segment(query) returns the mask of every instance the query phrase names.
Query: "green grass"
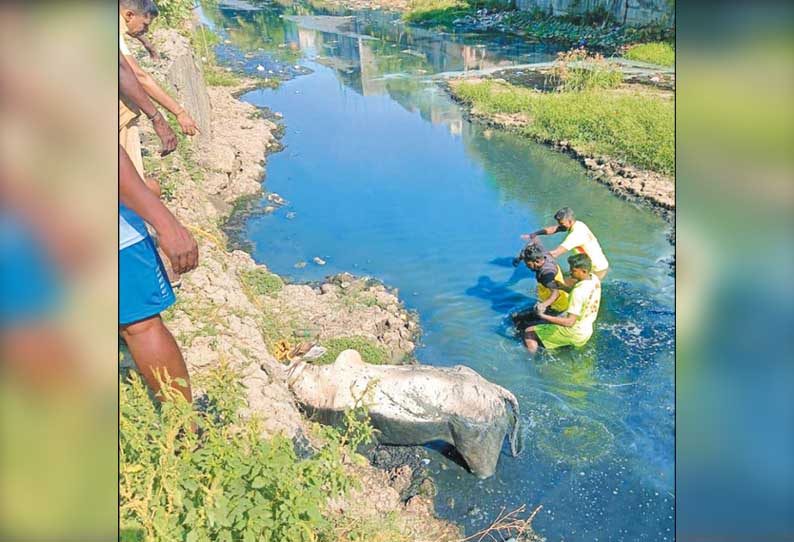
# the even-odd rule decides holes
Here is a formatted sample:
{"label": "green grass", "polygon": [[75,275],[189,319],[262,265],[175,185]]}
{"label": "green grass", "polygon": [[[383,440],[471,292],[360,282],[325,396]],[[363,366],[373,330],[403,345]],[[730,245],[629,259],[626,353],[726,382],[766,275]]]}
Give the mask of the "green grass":
{"label": "green grass", "polygon": [[545,141],[567,141],[575,147],[595,155],[604,155],[642,168],[673,175],[675,154],[674,139],[674,102],[657,96],[602,90],[579,92],[542,93],[494,81],[485,81],[480,83],[460,82],[453,91],[459,98],[485,113],[525,114],[529,123],[522,129],[526,136]]}
{"label": "green grass", "polygon": [[654,42],[635,45],[631,46],[624,55],[625,58],[638,61],[664,66],[673,66],[675,62],[675,50],[672,45],[666,42]]}
{"label": "green grass", "polygon": [[564,53],[559,53],[552,72],[555,79],[560,82],[559,89],[566,91],[576,91],[617,88],[623,82],[623,73],[617,65],[608,61],[601,54],[591,54],[583,49],[574,49]]}
{"label": "green grass", "polygon": [[283,281],[278,275],[271,273],[265,269],[258,267],[250,270],[245,270],[240,273],[240,278],[249,290],[258,295],[266,295],[271,296],[277,293],[283,289],[284,285]]}
{"label": "green grass", "polygon": [[486,8],[490,10],[503,9],[510,9],[510,3],[498,0],[411,0],[408,10],[402,17],[408,22],[430,26],[449,27],[453,26],[453,21],[471,14],[472,15],[479,9]]}
{"label": "green grass", "polygon": [[322,346],[326,348],[327,352],[313,363],[322,365],[333,363],[341,352],[348,349],[353,349],[359,352],[364,362],[375,365],[379,365],[388,364],[390,359],[386,350],[372,341],[363,337],[354,336],[330,339],[322,342]]}

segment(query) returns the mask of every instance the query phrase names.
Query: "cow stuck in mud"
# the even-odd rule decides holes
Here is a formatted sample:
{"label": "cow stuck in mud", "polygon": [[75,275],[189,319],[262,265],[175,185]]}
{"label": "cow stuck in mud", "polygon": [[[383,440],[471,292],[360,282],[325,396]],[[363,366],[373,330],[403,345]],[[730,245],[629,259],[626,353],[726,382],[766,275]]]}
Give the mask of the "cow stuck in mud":
{"label": "cow stuck in mud", "polygon": [[372,425],[379,431],[378,439],[382,444],[405,445],[420,445],[435,441],[444,441],[454,446],[466,462],[471,472],[482,479],[494,474],[504,439],[508,434],[513,456],[518,454],[518,430],[519,408],[516,398],[511,392],[486,380],[470,368],[463,366],[444,368],[416,365],[394,366],[380,366],[365,364],[356,350],[346,350],[339,355],[332,365],[313,365],[304,361],[296,361],[288,368],[288,383],[300,404],[311,414],[326,423],[331,423],[346,410],[354,407],[357,399],[367,394],[366,403]]}

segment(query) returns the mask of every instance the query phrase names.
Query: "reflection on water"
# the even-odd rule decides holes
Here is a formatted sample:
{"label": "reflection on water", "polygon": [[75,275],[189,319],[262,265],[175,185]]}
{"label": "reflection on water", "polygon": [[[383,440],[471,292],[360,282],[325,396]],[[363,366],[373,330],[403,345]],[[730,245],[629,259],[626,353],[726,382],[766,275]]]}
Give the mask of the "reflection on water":
{"label": "reflection on water", "polygon": [[[315,17],[303,6],[251,13],[227,11],[206,14],[231,43],[225,46],[228,60],[251,71],[252,52],[286,80],[278,90],[251,91],[244,100],[282,112],[287,123],[284,152],[268,157],[267,189],[283,195],[291,204],[270,215],[252,215],[245,224],[245,237],[254,244],[253,257],[294,280],[316,280],[341,271],[373,275],[398,288],[408,307],[418,310],[425,335],[416,355],[424,363],[447,366],[463,363],[514,392],[520,400],[524,453],[516,459],[504,453],[495,477],[479,481],[439,453],[430,465],[438,484],[437,511],[473,530],[486,524],[503,508],[544,505],[535,527],[552,540],[671,540],[673,523],[673,283],[662,260],[670,255],[665,222],[646,210],[620,200],[586,177],[579,163],[542,146],[465,121],[459,108],[427,77],[433,73],[549,59],[552,52],[537,46],[475,36],[441,36],[395,24],[390,16],[379,14],[350,18]],[[599,237],[613,267],[604,285],[602,308],[593,338],[583,349],[545,352],[530,361],[506,315],[534,300],[535,282],[524,268],[514,269],[510,261],[521,245],[519,234],[550,224],[554,212],[564,204],[572,207]],[[311,262],[316,255],[328,263],[295,269],[296,262]],[[294,73],[311,70],[311,74],[293,78]]]}

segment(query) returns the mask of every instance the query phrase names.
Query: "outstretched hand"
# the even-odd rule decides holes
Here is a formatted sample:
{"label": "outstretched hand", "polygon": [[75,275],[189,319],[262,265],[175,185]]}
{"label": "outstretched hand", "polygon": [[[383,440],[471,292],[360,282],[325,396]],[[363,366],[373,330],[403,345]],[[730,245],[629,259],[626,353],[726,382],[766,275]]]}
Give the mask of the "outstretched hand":
{"label": "outstretched hand", "polygon": [[183,110],[176,118],[178,122],[183,133],[191,136],[195,135],[199,132],[197,124],[194,120],[187,112]]}

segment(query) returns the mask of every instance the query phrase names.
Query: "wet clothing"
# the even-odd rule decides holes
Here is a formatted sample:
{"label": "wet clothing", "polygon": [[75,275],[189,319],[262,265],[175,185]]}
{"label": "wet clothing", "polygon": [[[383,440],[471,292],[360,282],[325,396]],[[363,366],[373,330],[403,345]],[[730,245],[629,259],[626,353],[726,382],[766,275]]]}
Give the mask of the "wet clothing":
{"label": "wet clothing", "polygon": [[535,331],[545,348],[551,349],[570,345],[578,347],[584,346],[591,336],[600,305],[601,293],[601,287],[600,280],[592,273],[589,279],[577,282],[571,291],[568,309],[568,314],[577,316],[576,322],[570,327],[547,323],[535,326]]}
{"label": "wet clothing", "polygon": [[560,226],[556,232],[567,232],[567,235],[560,245],[568,251],[573,251],[586,254],[590,257],[593,267],[593,271],[598,272],[605,270],[610,266],[602,250],[598,241],[592,232],[586,224],[580,221],[575,221],[570,230],[566,230]]}
{"label": "wet clothing", "polygon": [[546,251],[545,261],[541,268],[535,271],[535,275],[537,282],[537,290],[539,301],[546,301],[552,294],[552,290],[559,290],[559,297],[549,307],[557,312],[563,312],[568,309],[569,301],[569,294],[560,288],[560,285],[564,285],[564,277],[561,269],[552,256]]}

